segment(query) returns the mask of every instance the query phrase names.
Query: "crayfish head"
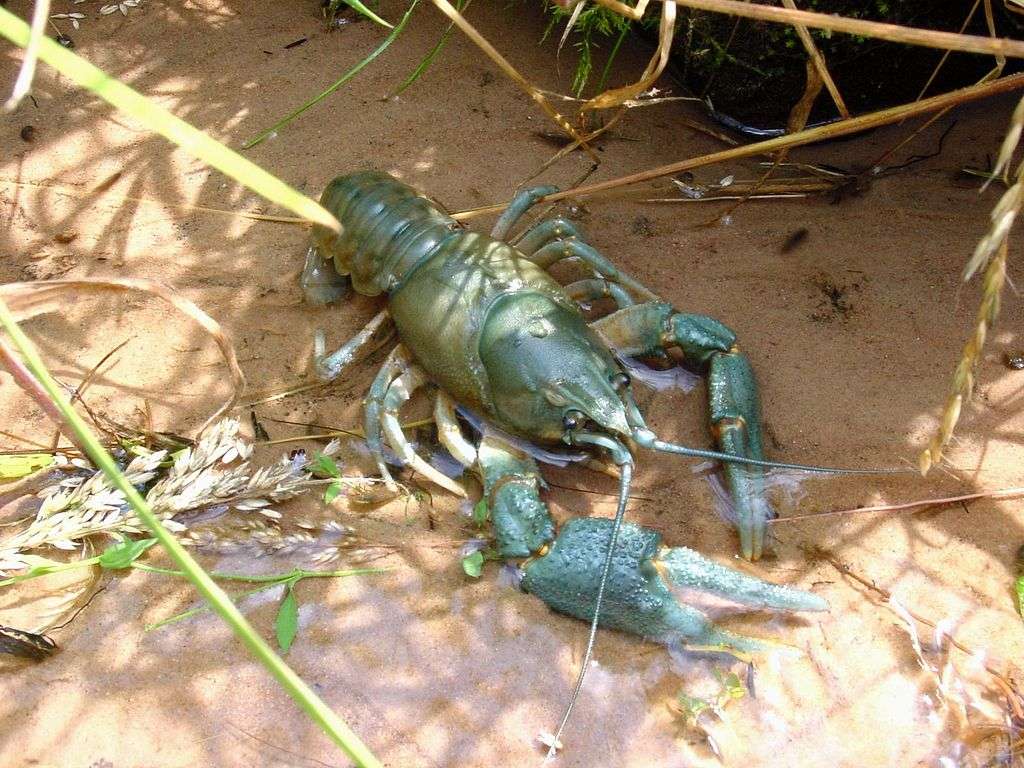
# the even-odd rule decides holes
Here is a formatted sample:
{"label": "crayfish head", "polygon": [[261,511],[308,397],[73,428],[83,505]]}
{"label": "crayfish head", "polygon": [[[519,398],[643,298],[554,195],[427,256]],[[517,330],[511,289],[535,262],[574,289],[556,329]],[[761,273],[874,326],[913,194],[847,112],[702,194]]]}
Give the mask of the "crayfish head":
{"label": "crayfish head", "polygon": [[569,433],[589,424],[590,429],[629,436],[630,431],[620,393],[623,374],[605,346],[580,315],[558,304],[543,294],[517,293],[501,298],[488,312],[481,332],[479,352],[488,376],[490,417],[500,427],[530,440],[548,442],[563,441]]}

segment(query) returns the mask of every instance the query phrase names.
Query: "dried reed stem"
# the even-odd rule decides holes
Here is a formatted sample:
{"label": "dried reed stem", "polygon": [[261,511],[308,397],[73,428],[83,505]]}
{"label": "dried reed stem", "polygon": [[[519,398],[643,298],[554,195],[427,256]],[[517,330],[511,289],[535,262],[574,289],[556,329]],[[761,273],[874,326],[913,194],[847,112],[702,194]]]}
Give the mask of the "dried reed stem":
{"label": "dried reed stem", "polygon": [[663,3],[659,34],[658,46],[640,79],[631,85],[608,90],[587,101],[581,108],[581,114],[589,110],[614,108],[636,98],[650,87],[663,72],[669,61],[674,36],[676,13],[676,3],[672,0],[666,0]]}
{"label": "dried reed stem", "polygon": [[639,0],[634,8],[618,0],[595,0],[596,3],[610,9],[623,16],[633,21],[637,21],[641,20],[646,10],[649,0]]}
{"label": "dried reed stem", "polygon": [[887,41],[962,52],[1000,55],[1019,58],[1024,57],[1024,41],[953,33],[850,18],[834,15],[790,9],[731,0],[677,0],[681,5],[692,8],[776,23],[795,25],[875,38]]}
{"label": "dried reed stem", "polygon": [[509,63],[487,39],[480,34],[448,0],[432,0],[435,6],[443,13],[511,79],[564,131],[585,150],[595,163],[600,162],[596,155],[562,114],[556,110],[544,96],[542,92],[534,86]]}
{"label": "dried reed stem", "polygon": [[[904,119],[991,96],[1024,88],[1024,73],[1000,78],[988,83],[968,87],[909,104],[901,105],[861,116],[750,144],[743,145],[600,182],[561,191],[543,198],[543,202],[553,202],[570,197],[575,198],[655,179],[705,166],[773,152],[848,135],[900,121]],[[508,204],[504,203],[455,213],[454,218],[461,221],[475,216],[502,211]]]}
{"label": "dried reed stem", "polygon": [[[813,65],[825,87],[829,92],[842,118],[848,119],[851,115],[827,67],[824,57],[814,42],[807,27],[801,24],[794,24],[795,29]],[[797,10],[794,0],[782,0],[782,5],[791,10]]]}

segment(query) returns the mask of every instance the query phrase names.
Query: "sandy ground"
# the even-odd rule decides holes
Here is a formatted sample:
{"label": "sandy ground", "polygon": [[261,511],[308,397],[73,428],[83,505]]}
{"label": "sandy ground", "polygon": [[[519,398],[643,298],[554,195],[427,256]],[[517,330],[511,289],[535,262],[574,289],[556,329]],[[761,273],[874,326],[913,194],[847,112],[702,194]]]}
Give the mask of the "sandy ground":
{"label": "sandy ground", "polygon": [[[995,154],[1014,102],[1004,99],[959,109],[898,153],[894,164],[934,150],[940,133],[950,128],[942,153],[841,200],[747,203],[726,226],[700,227],[716,213],[712,205],[653,205],[642,199],[672,192],[667,183],[579,201],[575,212],[593,243],[680,308],[713,314],[737,330],[760,375],[773,456],[779,460],[865,466],[911,464],[933,428],[979,294],[957,280],[1000,191],[953,183],[954,171]],[[967,702],[972,725],[1002,717],[991,680],[966,653],[949,656],[964,688],[944,704],[896,617],[876,596],[810,552],[818,546],[1002,666],[1024,652],[1024,634],[1009,591],[1024,521],[1019,500],[978,501],[913,515],[846,516],[778,524],[774,556],[751,569],[765,577],[815,590],[832,604],[826,615],[781,618],[755,614],[721,619],[730,628],[782,640],[805,652],[759,660],[752,695],[727,706],[724,722],[708,721],[728,765],[929,766],[960,759],[965,730],[956,696]],[[359,296],[331,310],[303,306],[296,281],[306,236],[301,227],[257,222],[187,207],[267,211],[263,203],[42,67],[33,103],[0,122],[0,280],[117,275],[158,278],[175,286],[224,324],[236,345],[252,391],[295,384],[305,374],[315,327],[340,342],[372,317],[376,304]],[[582,654],[586,626],[551,614],[538,600],[499,585],[495,565],[474,582],[460,571],[458,545],[475,534],[452,498],[431,487],[433,503],[393,504],[370,513],[319,511],[371,529],[400,545],[387,575],[300,585],[302,629],[288,660],[390,766],[533,765],[542,762],[535,736],[557,724]],[[113,580],[74,623],[54,634],[62,653],[37,666],[4,661],[0,722],[0,766],[310,766],[347,764],[215,619],[206,616],[146,634],[143,625],[195,604],[187,586],[138,572]],[[538,110],[457,34],[428,76],[398,99],[382,98],[409,73],[442,29],[440,16],[421,7],[400,43],[338,93],[248,155],[299,188],[316,195],[334,175],[369,166],[393,172],[458,210],[503,200],[554,151],[539,134],[551,128]],[[126,15],[98,17],[98,1],[72,6],[90,16],[74,37],[81,54],[235,147],[365,56],[383,38],[380,28],[361,22],[327,34],[312,2],[143,4]],[[158,429],[195,430],[225,391],[225,375],[209,340],[150,299],[83,298],[27,326],[60,377],[76,382],[116,344],[129,341],[86,397],[91,406],[127,420],[140,418],[147,402]],[[668,706],[678,693],[706,694],[714,671],[730,666],[604,631],[559,764],[566,766],[715,765],[700,734],[682,727]],[[950,459],[958,470],[915,476],[811,479],[788,515],[1020,485],[1023,374],[1004,367],[1002,355],[1020,345],[1021,300],[1009,290]],[[628,516],[722,561],[735,561],[735,534],[716,514],[709,485],[679,459],[643,455]],[[671,104],[632,112],[601,148],[600,179],[715,150],[720,143],[685,126],[698,112]],[[538,45],[544,21],[532,4],[479,6],[470,16],[534,82],[564,90],[573,60],[565,56],[558,75],[553,44]],[[337,385],[257,408],[273,438],[303,434],[270,418],[352,427],[380,351]],[[707,445],[699,390],[642,393],[648,420],[671,439]],[[612,514],[614,482],[593,472],[549,472],[555,516]],[[909,130],[906,126],[794,154],[797,159],[850,167],[867,164]],[[9,434],[48,444],[54,430],[5,376],[0,376],[0,419]],[[0,623],[34,627],[41,609],[22,593],[4,593]],[[296,559],[207,556],[204,563],[286,571]],[[275,606],[270,598],[247,606],[255,626],[271,636]],[[565,187],[586,169],[577,156],[542,178]],[[750,162],[703,170],[697,180],[755,176]],[[639,72],[647,54],[637,47],[622,55],[620,72]],[[12,83],[19,56],[3,48],[0,83]],[[809,233],[798,248],[783,253],[782,245],[799,228]],[[319,507],[310,499],[286,509],[311,514]],[[403,8],[387,0],[381,12],[395,20]],[[37,130],[32,144],[18,136],[29,123]],[[89,192],[116,173],[108,190]]]}

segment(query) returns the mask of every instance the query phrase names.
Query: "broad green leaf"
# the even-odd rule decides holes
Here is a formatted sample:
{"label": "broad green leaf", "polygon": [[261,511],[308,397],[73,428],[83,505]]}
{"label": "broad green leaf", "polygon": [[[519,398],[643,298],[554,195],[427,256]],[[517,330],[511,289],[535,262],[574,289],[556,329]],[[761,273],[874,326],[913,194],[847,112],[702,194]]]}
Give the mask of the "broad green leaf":
{"label": "broad green leaf", "polygon": [[[43,38],[39,47],[39,58],[76,84],[87,89],[199,159],[227,175],[271,201],[290,209],[300,216],[335,231],[340,231],[340,226],[335,217],[313,200],[211,137],[135,91],[49,38]],[[22,48],[29,42],[29,25],[0,5],[0,34]]]}
{"label": "broad green leaf", "polygon": [[486,523],[489,518],[489,510],[486,498],[482,498],[473,506],[473,520],[477,525],[482,526]]}
{"label": "broad green leaf", "polygon": [[282,652],[287,652],[292,645],[298,629],[298,605],[291,585],[289,585],[279,608],[275,621],[275,629],[278,646]]}
{"label": "broad green leaf", "polygon": [[331,457],[318,452],[311,463],[310,468],[314,475],[328,477],[334,477],[336,478],[341,476],[341,472],[334,459]]}
{"label": "broad green leaf", "polygon": [[482,572],[482,568],[484,561],[484,556],[482,552],[476,551],[462,559],[462,566],[465,573],[473,578],[479,578]]}
{"label": "broad green leaf", "polygon": [[0,480],[16,479],[30,474],[53,463],[53,455],[48,453],[25,453],[23,454],[13,454],[0,456]]}
{"label": "broad green leaf", "polygon": [[124,540],[108,547],[100,556],[98,562],[104,569],[116,570],[128,568],[136,560],[148,549],[156,543],[155,538],[136,540]]}
{"label": "broad green leaf", "polygon": [[325,491],[324,496],[324,503],[329,504],[343,491],[343,484],[337,481],[330,484]]}

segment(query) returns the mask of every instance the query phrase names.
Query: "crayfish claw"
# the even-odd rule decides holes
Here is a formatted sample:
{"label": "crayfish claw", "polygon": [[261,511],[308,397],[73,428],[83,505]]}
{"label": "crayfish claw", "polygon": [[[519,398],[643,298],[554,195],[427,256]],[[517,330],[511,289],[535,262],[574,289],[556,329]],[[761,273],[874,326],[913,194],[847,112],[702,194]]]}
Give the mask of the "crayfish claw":
{"label": "crayfish claw", "polygon": [[[670,587],[683,587],[720,596],[731,601],[760,608],[808,611],[827,610],[827,603],[818,596],[799,590],[769,583],[710,561],[692,550],[662,547],[659,533],[627,522],[621,528],[598,624],[664,642],[681,639],[686,645],[743,652],[763,651],[775,645],[772,641],[743,636],[721,629],[696,608],[678,601]],[[566,524],[547,553],[527,565],[522,587],[557,611],[584,620],[591,620],[612,520],[594,518],[575,518]]]}

